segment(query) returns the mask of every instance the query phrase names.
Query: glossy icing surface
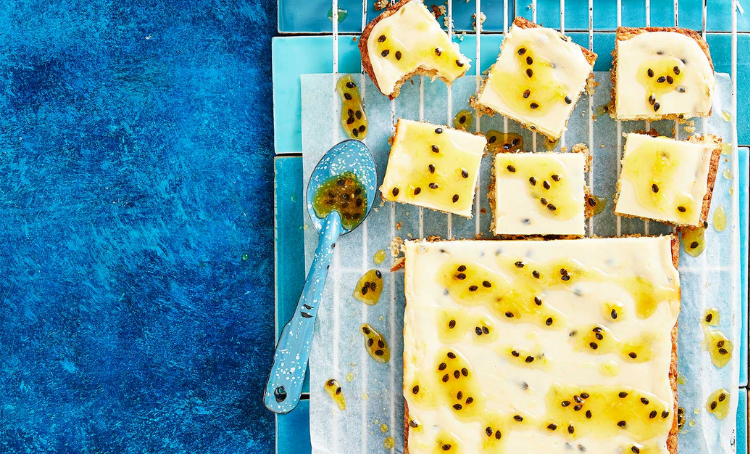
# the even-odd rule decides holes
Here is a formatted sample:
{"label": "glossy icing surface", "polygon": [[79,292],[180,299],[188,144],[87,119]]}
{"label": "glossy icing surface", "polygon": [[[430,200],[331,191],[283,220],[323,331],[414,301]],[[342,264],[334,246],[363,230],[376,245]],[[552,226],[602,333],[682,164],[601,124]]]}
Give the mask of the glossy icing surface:
{"label": "glossy icing surface", "polygon": [[[410,415],[409,449],[414,453],[447,451],[460,453],[569,452],[570,446],[591,452],[616,454],[635,447],[644,452],[666,453],[666,439],[672,424],[674,400],[670,384],[671,332],[679,312],[679,278],[671,260],[671,237],[540,241],[504,241],[406,242],[404,358],[404,392]],[[600,309],[603,304],[620,310],[615,321]]]}
{"label": "glossy icing surface", "polygon": [[689,36],[675,32],[650,32],[639,34],[631,39],[616,41],[617,62],[616,79],[616,118],[621,119],[658,119],[669,114],[683,114],[686,118],[707,115],[711,108],[711,99],[715,86],[714,73],[708,59],[699,44]]}
{"label": "glossy icing surface", "polygon": [[483,136],[428,123],[400,119],[397,126],[381,191],[383,200],[407,203],[470,217],[480,163],[487,141]]}

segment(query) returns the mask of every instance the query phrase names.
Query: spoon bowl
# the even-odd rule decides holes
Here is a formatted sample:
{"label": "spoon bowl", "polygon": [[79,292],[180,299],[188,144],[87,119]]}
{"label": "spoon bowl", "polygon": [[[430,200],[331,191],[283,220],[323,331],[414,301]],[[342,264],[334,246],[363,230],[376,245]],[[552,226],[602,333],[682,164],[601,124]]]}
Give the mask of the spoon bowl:
{"label": "spoon bowl", "polygon": [[349,228],[344,227],[341,235],[348,233],[360,225],[370,211],[377,192],[377,178],[376,165],[369,149],[362,141],[351,139],[339,143],[325,153],[314,169],[306,190],[306,202],[308,214],[317,231],[322,231],[324,218],[319,217],[313,206],[313,200],[322,185],[333,178],[352,173],[364,188],[366,195],[366,212],[354,225]]}

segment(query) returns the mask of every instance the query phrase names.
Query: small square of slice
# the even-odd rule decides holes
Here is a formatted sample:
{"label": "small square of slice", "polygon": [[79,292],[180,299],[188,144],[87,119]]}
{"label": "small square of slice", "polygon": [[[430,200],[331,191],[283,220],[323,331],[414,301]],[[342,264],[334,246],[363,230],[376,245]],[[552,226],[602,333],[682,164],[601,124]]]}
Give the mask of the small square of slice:
{"label": "small square of slice", "polygon": [[491,115],[496,112],[520,123],[530,130],[540,132],[552,140],[557,140],[566,128],[567,121],[587,82],[597,55],[574,43],[567,37],[552,29],[543,28],[520,17],[515,19],[513,25],[503,41],[497,62],[492,66],[477,96],[472,99],[472,106],[480,112]]}
{"label": "small square of slice", "polygon": [[471,218],[474,193],[481,160],[487,143],[484,136],[428,123],[399,119],[393,140],[386,173],[381,190],[382,198],[387,201],[396,201],[434,209]]}
{"label": "small square of slice", "polygon": [[465,74],[470,67],[470,60],[459,52],[458,45],[452,42],[440,26],[434,16],[425,6],[421,0],[402,0],[392,5],[366,27],[361,36],[359,43],[363,67],[380,91],[392,100],[398,96],[402,84],[414,75],[419,74],[438,77],[448,84]]}
{"label": "small square of slice", "polygon": [[713,67],[707,43],[696,31],[677,28],[631,28],[619,27],[617,32],[612,74],[615,117],[620,120],[651,120],[702,117],[710,115],[715,84]]}
{"label": "small square of slice", "polygon": [[618,193],[615,209],[616,214],[655,220],[675,225],[686,226],[701,226],[706,219],[708,213],[721,150],[721,140],[714,136],[692,137],[687,141],[681,141],[665,137],[653,137],[641,134],[627,134],[618,187]]}
{"label": "small square of slice", "polygon": [[585,204],[585,181],[586,155],[582,153],[498,153],[495,158],[494,171],[495,192],[491,194],[491,199],[494,203],[493,231],[497,234],[512,235],[559,235],[584,236]]}

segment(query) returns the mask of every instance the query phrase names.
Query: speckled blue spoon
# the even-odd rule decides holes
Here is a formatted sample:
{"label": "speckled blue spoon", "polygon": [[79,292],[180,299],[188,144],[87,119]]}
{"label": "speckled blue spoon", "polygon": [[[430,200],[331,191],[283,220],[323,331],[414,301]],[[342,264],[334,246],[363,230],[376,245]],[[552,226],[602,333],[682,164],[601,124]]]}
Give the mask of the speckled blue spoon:
{"label": "speckled blue spoon", "polygon": [[[331,148],[322,158],[313,171],[306,193],[306,204],[309,215],[320,235],[313,261],[294,315],[284,328],[277,344],[274,361],[266,387],[264,401],[266,407],[276,413],[287,413],[294,409],[299,402],[310,352],[316,318],[329,267],[337,239],[360,225],[370,211],[376,194],[377,177],[376,166],[368,147],[358,140],[346,140]],[[366,211],[359,221],[348,230],[342,224],[340,214],[334,210],[324,218],[319,218],[313,208],[313,197],[322,184],[334,177],[351,172],[366,190]]]}

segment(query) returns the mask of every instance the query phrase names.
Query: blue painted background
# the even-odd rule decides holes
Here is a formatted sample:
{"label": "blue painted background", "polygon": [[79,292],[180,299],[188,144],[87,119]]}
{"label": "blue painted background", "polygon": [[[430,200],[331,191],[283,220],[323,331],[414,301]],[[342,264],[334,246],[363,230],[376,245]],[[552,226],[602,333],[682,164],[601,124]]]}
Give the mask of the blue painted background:
{"label": "blue painted background", "polygon": [[0,4],[0,394],[0,452],[195,453],[272,453],[273,417],[261,405],[262,383],[270,366],[273,332],[272,148],[270,38],[276,27],[275,0],[109,1],[69,0],[61,2],[8,0]]}

